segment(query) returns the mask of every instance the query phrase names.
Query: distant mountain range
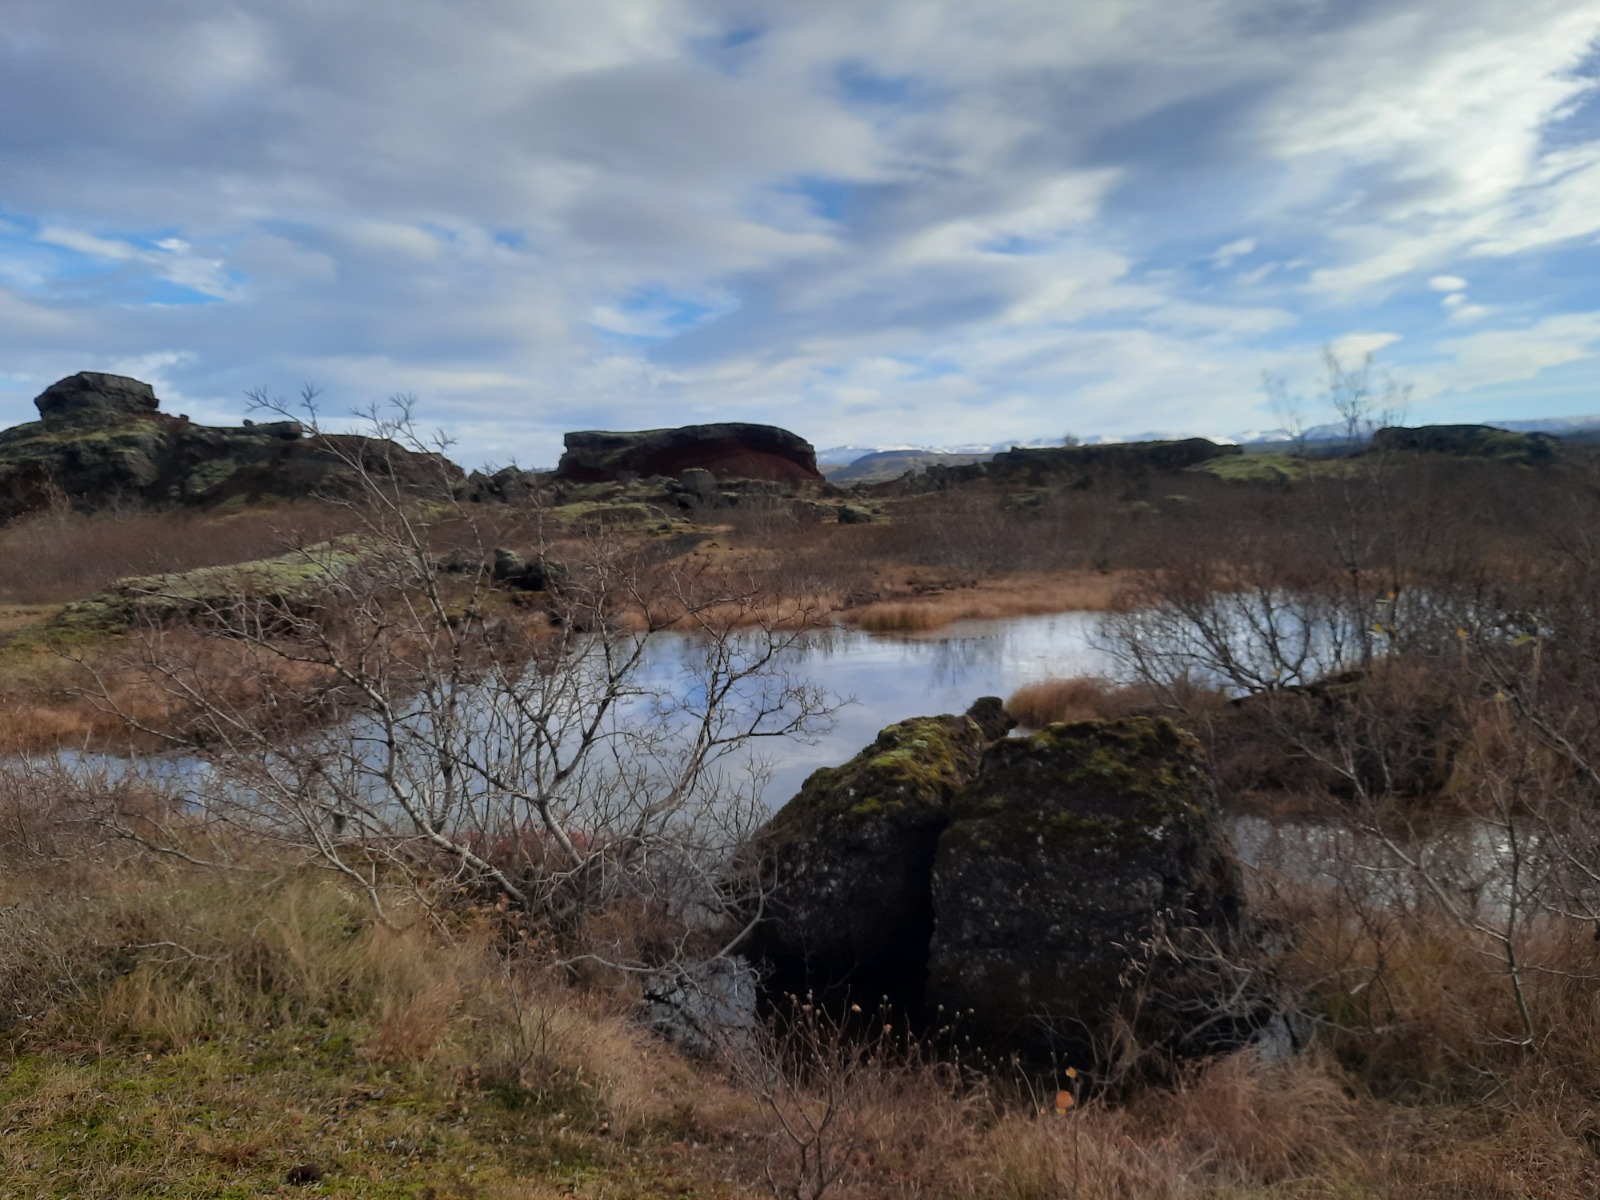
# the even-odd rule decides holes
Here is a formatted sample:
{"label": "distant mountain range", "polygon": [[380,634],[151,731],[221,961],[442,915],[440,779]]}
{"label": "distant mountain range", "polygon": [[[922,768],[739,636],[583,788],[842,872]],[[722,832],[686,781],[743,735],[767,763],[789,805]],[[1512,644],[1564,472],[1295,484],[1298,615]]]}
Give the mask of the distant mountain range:
{"label": "distant mountain range", "polygon": [[[971,459],[985,458],[1015,447],[1031,448],[1062,445],[1060,438],[1035,438],[986,443],[971,443],[934,446],[924,444],[842,445],[817,450],[816,462],[830,477],[837,473],[829,468],[842,468],[873,455],[911,460],[927,457],[959,456]],[[1181,431],[1148,431],[1120,437],[1098,436],[1081,439],[1086,445],[1167,440],[1203,437],[1221,444],[1264,446],[1295,441],[1295,436],[1284,429],[1247,431],[1226,435]],[[1600,413],[1587,416],[1497,420],[1464,423],[1488,425],[1517,432],[1545,432],[1563,436],[1600,437]],[[1333,442],[1346,440],[1346,426],[1332,423],[1308,428],[1301,437],[1308,442]]]}

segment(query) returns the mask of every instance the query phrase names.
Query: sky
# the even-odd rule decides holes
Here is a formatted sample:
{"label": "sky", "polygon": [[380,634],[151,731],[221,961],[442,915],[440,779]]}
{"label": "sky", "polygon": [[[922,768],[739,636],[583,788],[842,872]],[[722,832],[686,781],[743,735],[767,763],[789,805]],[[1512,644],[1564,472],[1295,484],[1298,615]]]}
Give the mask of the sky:
{"label": "sky", "polygon": [[7,0],[0,18],[0,426],[34,418],[33,396],[78,369],[130,374],[154,384],[166,410],[236,424],[252,388],[291,400],[312,383],[329,425],[396,395],[412,395],[420,428],[447,432],[462,463],[553,465],[563,431],[750,419],[787,426],[818,445],[948,444],[1165,431],[1225,435],[1279,425],[1262,378],[1276,375],[1312,423],[1328,419],[1318,374],[1325,346],[1405,390],[1412,423],[1600,413],[1600,0],[614,0],[140,0]]}

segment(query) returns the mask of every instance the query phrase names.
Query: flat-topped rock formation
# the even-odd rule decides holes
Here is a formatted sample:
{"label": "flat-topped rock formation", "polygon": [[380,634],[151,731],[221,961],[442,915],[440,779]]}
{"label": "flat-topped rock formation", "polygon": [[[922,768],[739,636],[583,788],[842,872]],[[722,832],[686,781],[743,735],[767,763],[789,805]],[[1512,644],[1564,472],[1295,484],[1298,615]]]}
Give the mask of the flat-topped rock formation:
{"label": "flat-topped rock formation", "polygon": [[214,504],[237,498],[245,502],[315,495],[352,495],[359,487],[358,461],[369,472],[411,485],[459,478],[460,470],[438,456],[412,453],[391,442],[348,435],[310,437],[296,421],[283,421],[209,428],[160,411],[160,402],[151,385],[131,377],[85,371],[55,383],[34,400],[41,418],[0,432],[0,521],[46,505],[56,495],[87,512],[127,500],[158,507]]}
{"label": "flat-topped rock formation", "polygon": [[1488,425],[1430,425],[1414,427],[1394,426],[1373,431],[1370,448],[1376,453],[1411,452],[1477,458],[1490,458],[1531,465],[1553,462],[1559,454],[1562,438],[1549,433],[1511,431]]}
{"label": "flat-topped rock formation", "polygon": [[762,479],[785,483],[822,482],[812,445],[792,432],[773,426],[743,423],[720,423],[631,432],[585,431],[567,433],[564,438],[565,450],[555,473],[557,480],[579,483],[621,481],[658,476],[676,477],[686,470],[703,469],[720,478]]}

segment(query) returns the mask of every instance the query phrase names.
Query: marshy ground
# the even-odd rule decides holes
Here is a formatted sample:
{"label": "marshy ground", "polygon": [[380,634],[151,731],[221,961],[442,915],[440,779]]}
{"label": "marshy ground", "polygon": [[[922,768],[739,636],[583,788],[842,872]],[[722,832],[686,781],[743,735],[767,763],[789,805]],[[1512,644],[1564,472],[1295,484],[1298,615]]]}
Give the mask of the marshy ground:
{"label": "marshy ground", "polygon": [[[1419,888],[1407,904],[1373,904],[1355,884],[1371,864],[1351,863],[1345,887],[1323,888],[1263,865],[1246,877],[1254,908],[1283,931],[1274,972],[1319,1029],[1309,1051],[1273,1064],[1250,1051],[1191,1064],[1141,1088],[963,1073],[916,1049],[862,1057],[826,1038],[809,1049],[850,1083],[834,1100],[806,1073],[778,1097],[735,1070],[683,1056],[636,1023],[637,982],[624,973],[557,966],[571,952],[538,923],[471,893],[390,910],[386,924],[350,883],[242,833],[219,869],[197,829],[188,862],[94,822],[106,779],[72,778],[47,765],[53,750],[129,744],[106,698],[151,725],[182,718],[136,669],[142,634],[52,626],[59,611],[123,578],[257,560],[354,532],[349,509],[302,504],[225,513],[44,513],[0,527],[0,752],[30,751],[0,774],[0,1196],[541,1196],[1120,1197],[1586,1197],[1600,1174],[1600,943],[1594,941],[1592,779],[1600,694],[1591,610],[1599,579],[1596,464],[1576,454],[1553,468],[1415,456],[1356,470],[1207,471],[1106,478],[1089,487],[975,488],[851,499],[870,518],[841,524],[828,503],[772,496],[665,511],[625,488],[578,498],[565,509],[479,510],[482,548],[573,555],[602,531],[633,554],[642,580],[684,572],[761,600],[739,611],[913,634],[964,617],[1189,603],[1222,578],[1264,594],[1342,595],[1353,573],[1392,627],[1395,593],[1464,596],[1462,611],[1539,615],[1522,628],[1380,631],[1395,668],[1340,692],[1299,690],[1252,711],[1199,689],[1178,695],[1058,679],[1012,699],[1028,724],[1116,716],[1176,703],[1206,743],[1223,788],[1390,831],[1467,818],[1538,830],[1563,850],[1564,874],[1525,885],[1526,909],[1464,908]],[[783,1120],[831,1112],[822,1191]],[[205,654],[219,679],[238,672],[237,648],[177,623],[162,634]],[[493,616],[535,632],[544,617],[538,598],[497,592]],[[466,544],[462,525],[440,509],[429,534],[440,557]],[[1414,771],[1445,754],[1448,771]]]}

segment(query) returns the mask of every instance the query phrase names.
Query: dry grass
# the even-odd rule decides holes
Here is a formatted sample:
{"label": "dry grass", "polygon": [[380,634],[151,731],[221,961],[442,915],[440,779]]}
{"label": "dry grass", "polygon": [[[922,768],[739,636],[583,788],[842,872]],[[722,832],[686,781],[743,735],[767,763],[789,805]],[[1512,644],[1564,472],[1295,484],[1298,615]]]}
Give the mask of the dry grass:
{"label": "dry grass", "polygon": [[[0,1071],[1,1147],[11,1194],[275,1195],[294,1164],[317,1163],[332,1194],[622,1197],[767,1195],[761,1164],[783,1146],[755,1094],[712,1067],[685,1061],[635,1027],[616,988],[575,988],[518,940],[515,918],[489,910],[399,910],[388,927],[336,879],[257,857],[256,868],[217,874],[156,861],[72,824],[96,798],[55,789],[53,804],[40,804],[42,782],[8,774],[0,795],[0,1029],[11,1053]],[[1264,1200],[1269,1197],[1576,1197],[1592,1195],[1595,1085],[1600,1084],[1600,1002],[1570,972],[1592,967],[1593,944],[1554,937],[1528,949],[1549,972],[1534,1001],[1560,1036],[1538,1054],[1485,1046],[1510,1003],[1502,985],[1458,932],[1421,922],[1382,945],[1331,898],[1304,893],[1285,912],[1302,930],[1286,970],[1321,983],[1324,1012],[1352,993],[1353,970],[1390,963],[1380,1024],[1344,1018],[1320,1051],[1274,1066],[1245,1053],[1197,1066],[1175,1084],[1111,1104],[1088,1095],[1068,1114],[971,1082],[924,1058],[883,1057],[852,1076],[838,1124],[841,1177],[826,1193],[835,1200],[911,1197]]]}
{"label": "dry grass", "polygon": [[1149,710],[1153,700],[1147,689],[1136,686],[1120,686],[1103,679],[1088,677],[1050,679],[1020,687],[1006,702],[1007,709],[1025,728],[1040,729],[1052,723],[1118,718]]}
{"label": "dry grass", "polygon": [[1089,572],[1031,573],[996,576],[957,590],[929,590],[925,594],[873,601],[844,611],[844,620],[870,633],[915,633],[936,630],[962,620],[992,620],[1069,611],[1109,611],[1115,607],[1127,581],[1125,574]]}
{"label": "dry grass", "polygon": [[110,511],[89,516],[68,511],[46,512],[17,521],[0,529],[0,559],[8,568],[0,578],[0,604],[32,605],[61,603],[86,596],[121,578],[247,561],[281,554],[287,545],[316,543],[352,530],[352,513],[340,507],[305,503],[247,510],[224,518],[199,514]]}

